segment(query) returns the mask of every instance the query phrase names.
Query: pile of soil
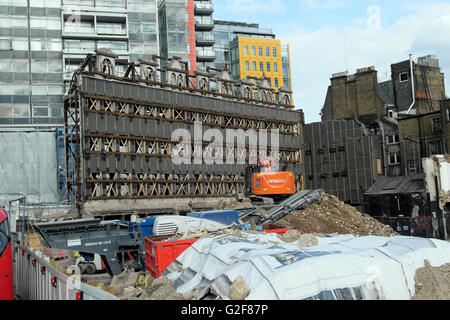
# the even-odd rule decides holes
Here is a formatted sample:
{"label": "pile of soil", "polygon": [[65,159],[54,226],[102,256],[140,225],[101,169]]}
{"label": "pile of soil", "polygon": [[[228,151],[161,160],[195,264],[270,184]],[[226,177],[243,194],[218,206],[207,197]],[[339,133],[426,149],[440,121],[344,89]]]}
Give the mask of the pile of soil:
{"label": "pile of soil", "polygon": [[450,300],[450,263],[444,265],[440,267],[434,267],[425,259],[425,266],[417,270],[415,276],[415,294],[412,300]]}
{"label": "pile of soil", "polygon": [[398,234],[389,226],[383,224],[366,214],[363,214],[353,207],[342,202],[337,197],[323,193],[320,201],[307,206],[305,209],[297,211],[292,215],[288,215],[275,223],[281,227],[289,227],[298,231],[303,234],[351,234],[361,236],[371,235],[382,236],[397,236]]}

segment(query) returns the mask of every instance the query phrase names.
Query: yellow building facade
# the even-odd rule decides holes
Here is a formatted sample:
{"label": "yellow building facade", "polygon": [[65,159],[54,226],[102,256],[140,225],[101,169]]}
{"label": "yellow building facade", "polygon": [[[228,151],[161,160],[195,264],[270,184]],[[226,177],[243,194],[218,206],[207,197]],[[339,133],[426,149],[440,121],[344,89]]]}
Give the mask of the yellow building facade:
{"label": "yellow building facade", "polygon": [[238,58],[239,62],[238,66],[239,70],[240,79],[244,79],[248,77],[255,77],[260,78],[264,75],[271,80],[272,87],[276,89],[283,87],[283,74],[281,48],[281,41],[277,39],[246,37],[239,36],[237,39],[238,43]]}

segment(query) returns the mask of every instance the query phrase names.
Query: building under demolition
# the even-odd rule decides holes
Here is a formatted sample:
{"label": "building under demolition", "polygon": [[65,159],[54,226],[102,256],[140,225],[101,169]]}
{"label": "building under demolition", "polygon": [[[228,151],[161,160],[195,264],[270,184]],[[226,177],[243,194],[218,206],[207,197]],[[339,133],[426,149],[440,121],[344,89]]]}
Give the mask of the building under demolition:
{"label": "building under demolition", "polygon": [[[95,55],[88,55],[84,62],[74,74],[69,93],[65,100],[66,156],[67,167],[67,187],[69,198],[76,203],[81,215],[88,216],[132,213],[143,214],[165,212],[187,211],[193,209],[211,209],[218,200],[242,194],[244,190],[244,170],[250,159],[262,155],[279,160],[280,168],[294,172],[297,190],[302,189],[302,127],[304,120],[302,110],[294,110],[288,90],[274,90],[267,79],[261,77],[255,86],[245,81],[235,82],[227,69],[218,70],[208,69],[208,73],[189,74],[187,64],[176,57],[168,60],[156,56],[150,61],[140,60],[139,64],[119,61],[114,53],[97,51]],[[220,135],[226,136],[231,131],[239,134],[230,142],[222,143],[198,139],[196,128],[201,124],[203,133],[209,129]],[[172,134],[179,129],[191,134],[192,140],[181,140]],[[127,70],[123,78],[115,75],[115,69],[118,64],[124,64]],[[245,136],[256,131],[258,148]],[[173,160],[173,154],[182,155],[185,162],[176,165]],[[195,162],[199,157],[204,162]]]}
{"label": "building under demolition", "polygon": [[383,173],[382,157],[379,137],[371,132],[360,122],[353,120],[331,120],[304,125],[304,155],[305,189],[322,189],[327,193],[337,196],[342,201],[362,209],[363,203],[363,194],[372,186],[378,175]]}

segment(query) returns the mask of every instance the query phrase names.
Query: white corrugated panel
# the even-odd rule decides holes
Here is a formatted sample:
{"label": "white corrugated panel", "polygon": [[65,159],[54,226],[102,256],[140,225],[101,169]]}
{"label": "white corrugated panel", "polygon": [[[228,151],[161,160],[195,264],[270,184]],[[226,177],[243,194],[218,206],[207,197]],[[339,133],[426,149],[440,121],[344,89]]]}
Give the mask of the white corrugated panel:
{"label": "white corrugated panel", "polygon": [[27,203],[54,203],[58,201],[57,177],[56,148],[55,132],[0,132],[0,206],[8,207],[8,201],[14,199],[27,195]]}

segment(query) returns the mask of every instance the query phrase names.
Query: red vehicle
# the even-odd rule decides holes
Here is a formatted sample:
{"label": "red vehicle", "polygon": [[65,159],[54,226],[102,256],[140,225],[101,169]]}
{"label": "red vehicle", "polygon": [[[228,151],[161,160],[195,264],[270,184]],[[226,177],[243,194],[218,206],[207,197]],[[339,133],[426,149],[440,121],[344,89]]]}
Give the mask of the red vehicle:
{"label": "red vehicle", "polygon": [[7,214],[5,210],[0,208],[0,300],[13,300],[13,280],[12,259],[11,240]]}

